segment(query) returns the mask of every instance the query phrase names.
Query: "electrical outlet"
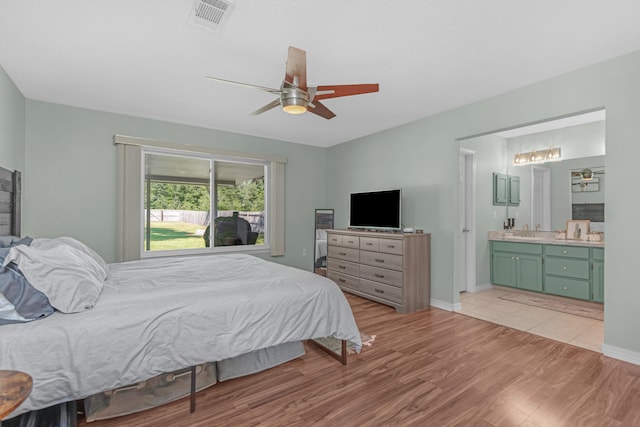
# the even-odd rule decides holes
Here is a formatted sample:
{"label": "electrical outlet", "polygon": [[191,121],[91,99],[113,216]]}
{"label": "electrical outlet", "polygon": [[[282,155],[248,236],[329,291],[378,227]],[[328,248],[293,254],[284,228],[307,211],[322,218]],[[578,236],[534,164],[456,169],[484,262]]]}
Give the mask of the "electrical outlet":
{"label": "electrical outlet", "polygon": [[302,256],[307,256],[307,250],[306,248],[302,250]]}

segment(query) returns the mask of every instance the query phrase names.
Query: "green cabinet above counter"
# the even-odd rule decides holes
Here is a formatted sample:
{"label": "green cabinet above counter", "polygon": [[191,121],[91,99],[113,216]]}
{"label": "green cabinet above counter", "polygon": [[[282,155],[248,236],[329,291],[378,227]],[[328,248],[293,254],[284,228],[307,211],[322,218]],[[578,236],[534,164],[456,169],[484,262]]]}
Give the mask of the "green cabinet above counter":
{"label": "green cabinet above counter", "polygon": [[510,176],[506,174],[497,173],[493,173],[493,204],[501,206],[519,206],[520,202],[520,180],[518,176]]}
{"label": "green cabinet above counter", "polygon": [[597,302],[604,302],[604,248],[596,248],[571,245],[495,241],[491,241],[491,283],[499,285],[573,298]]}

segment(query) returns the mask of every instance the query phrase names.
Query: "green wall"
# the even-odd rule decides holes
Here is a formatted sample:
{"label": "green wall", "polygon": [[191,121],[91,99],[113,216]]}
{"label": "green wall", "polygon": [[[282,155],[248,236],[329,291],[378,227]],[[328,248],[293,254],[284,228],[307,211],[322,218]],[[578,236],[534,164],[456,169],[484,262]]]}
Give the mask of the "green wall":
{"label": "green wall", "polygon": [[634,329],[640,322],[640,292],[634,267],[640,254],[635,239],[629,238],[628,224],[634,224],[640,208],[640,197],[634,196],[634,177],[640,152],[640,53],[636,52],[602,63],[399,127],[329,148],[327,183],[329,205],[336,208],[337,226],[346,225],[348,195],[349,191],[402,186],[405,210],[403,216],[405,226],[421,227],[432,233],[432,298],[455,305],[458,301],[453,285],[457,279],[458,178],[458,139],[600,108],[606,108],[607,185],[606,202],[607,212],[605,298],[605,346],[640,353],[640,337]]}
{"label": "green wall", "polygon": [[[288,158],[286,169],[285,256],[274,261],[309,270],[313,266],[314,208],[326,206],[325,171],[326,149],[194,127],[27,100],[26,105],[26,181],[23,204],[23,226],[26,233],[37,237],[73,236],[91,246],[108,261],[115,260],[116,194],[116,149],[112,135],[117,134],[238,151],[282,156]],[[302,255],[303,249],[307,249],[307,256]]]}
{"label": "green wall", "polygon": [[23,171],[25,162],[25,99],[0,65],[0,166],[11,170],[15,169]]}

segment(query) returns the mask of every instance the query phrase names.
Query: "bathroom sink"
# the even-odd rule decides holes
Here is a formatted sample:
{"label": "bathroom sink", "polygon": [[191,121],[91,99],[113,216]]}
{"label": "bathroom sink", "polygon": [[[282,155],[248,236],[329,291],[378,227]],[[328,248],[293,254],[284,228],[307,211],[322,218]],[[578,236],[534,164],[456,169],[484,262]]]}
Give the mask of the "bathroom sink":
{"label": "bathroom sink", "polygon": [[505,239],[522,240],[545,240],[545,237],[535,236],[504,236]]}

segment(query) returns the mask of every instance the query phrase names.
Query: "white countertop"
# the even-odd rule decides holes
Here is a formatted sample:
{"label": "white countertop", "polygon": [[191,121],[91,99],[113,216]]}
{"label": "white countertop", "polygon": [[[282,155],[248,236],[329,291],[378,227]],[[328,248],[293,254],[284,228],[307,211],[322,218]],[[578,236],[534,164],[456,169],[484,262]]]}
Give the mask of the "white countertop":
{"label": "white countertop", "polygon": [[502,241],[513,242],[530,243],[547,244],[560,245],[579,246],[604,248],[605,244],[604,240],[600,241],[578,240],[558,238],[558,233],[552,232],[542,232],[519,230],[497,230],[488,232],[488,239],[491,241]]}

